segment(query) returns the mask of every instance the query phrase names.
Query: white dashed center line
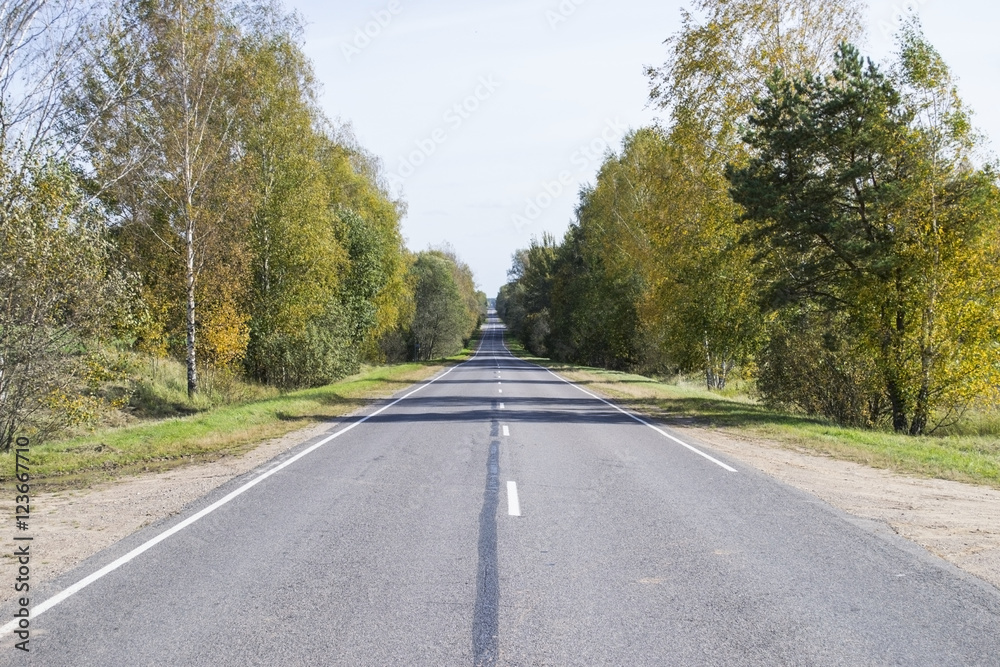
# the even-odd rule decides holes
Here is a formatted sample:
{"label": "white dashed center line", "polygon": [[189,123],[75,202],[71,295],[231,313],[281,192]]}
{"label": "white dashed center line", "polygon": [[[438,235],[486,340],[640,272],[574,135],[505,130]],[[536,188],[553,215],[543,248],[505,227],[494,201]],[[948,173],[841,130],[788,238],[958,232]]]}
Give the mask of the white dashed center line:
{"label": "white dashed center line", "polygon": [[509,436],[509,430],[507,425],[503,425],[502,429],[503,435],[504,436]]}
{"label": "white dashed center line", "polygon": [[521,516],[518,494],[516,484],[514,481],[507,481],[508,510],[509,516]]}

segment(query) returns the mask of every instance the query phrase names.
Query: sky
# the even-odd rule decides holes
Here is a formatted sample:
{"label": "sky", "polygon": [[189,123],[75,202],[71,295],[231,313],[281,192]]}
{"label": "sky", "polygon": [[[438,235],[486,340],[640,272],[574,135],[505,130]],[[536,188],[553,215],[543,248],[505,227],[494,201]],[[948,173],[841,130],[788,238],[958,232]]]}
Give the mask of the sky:
{"label": "sky", "polygon": [[[667,56],[663,41],[679,29],[683,0],[388,0],[285,0],[286,9],[298,11],[306,22],[304,49],[322,86],[321,104],[328,118],[350,124],[361,145],[380,158],[393,189],[408,205],[401,232],[413,251],[449,244],[471,266],[480,287],[492,298],[506,281],[512,254],[546,231],[560,239],[573,218],[580,187],[593,182],[606,151],[617,149],[625,132],[654,122],[662,113],[649,105],[645,65],[661,65]],[[912,10],[920,16],[926,34],[958,77],[961,96],[976,113],[974,122],[991,140],[991,151],[1000,152],[1000,3],[972,0],[871,0],[868,10],[868,41],[863,50],[878,61],[889,58],[893,50],[892,35],[900,16]]]}

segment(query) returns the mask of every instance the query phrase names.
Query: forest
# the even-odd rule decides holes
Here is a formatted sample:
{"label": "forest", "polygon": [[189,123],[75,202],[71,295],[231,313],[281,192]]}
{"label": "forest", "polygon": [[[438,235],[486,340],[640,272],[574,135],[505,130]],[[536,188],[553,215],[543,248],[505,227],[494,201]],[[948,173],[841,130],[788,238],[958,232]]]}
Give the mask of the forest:
{"label": "forest", "polygon": [[913,17],[900,27],[891,61],[879,64],[864,55],[863,6],[854,0],[793,0],[778,4],[762,0],[696,0],[667,44],[667,62],[647,68],[651,104],[663,114],[657,123],[631,131],[614,154],[607,154],[594,183],[580,191],[575,217],[561,241],[547,233],[516,253],[496,308],[512,333],[536,356],[665,377],[698,376],[707,389],[721,391],[736,378],[766,405],[827,418],[839,424],[921,435],[949,428],[973,410],[996,405],[1000,376],[1000,199],[995,158],[988,154],[948,67]]}
{"label": "forest", "polygon": [[486,296],[476,288],[470,268],[447,246],[415,253],[408,251],[399,232],[406,205],[389,188],[380,161],[357,142],[349,125],[324,118],[317,101],[318,84],[302,48],[302,20],[269,0],[237,4],[226,0],[28,0],[4,6],[5,20],[0,27],[0,447],[7,449],[15,436],[30,435],[35,441],[118,414],[131,415],[149,392],[148,378],[170,365],[183,369],[183,394],[174,407],[181,414],[211,405],[205,385],[271,386],[281,390],[322,385],[357,371],[362,363],[446,357],[462,349],[486,313]]}

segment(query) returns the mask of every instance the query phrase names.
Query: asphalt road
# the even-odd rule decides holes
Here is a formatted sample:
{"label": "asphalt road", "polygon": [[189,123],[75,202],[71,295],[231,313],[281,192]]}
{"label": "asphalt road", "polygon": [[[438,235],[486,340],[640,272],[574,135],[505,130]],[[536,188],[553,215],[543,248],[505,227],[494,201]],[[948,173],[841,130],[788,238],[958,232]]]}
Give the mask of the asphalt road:
{"label": "asphalt road", "polygon": [[133,666],[157,665],[1000,665],[1000,591],[954,568],[874,523],[862,522],[693,442],[680,443],[540,368],[509,356],[496,328],[490,328],[474,359],[333,426],[328,433],[223,486],[176,517],[148,527],[48,585],[33,590],[32,605],[57,597],[31,620],[30,654],[15,649],[11,633],[2,636],[0,664]]}

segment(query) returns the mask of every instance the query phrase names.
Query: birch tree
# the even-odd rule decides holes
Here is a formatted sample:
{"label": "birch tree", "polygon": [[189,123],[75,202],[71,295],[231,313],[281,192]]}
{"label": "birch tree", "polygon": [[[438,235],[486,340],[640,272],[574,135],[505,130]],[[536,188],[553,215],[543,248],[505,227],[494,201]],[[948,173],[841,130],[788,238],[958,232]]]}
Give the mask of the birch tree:
{"label": "birch tree", "polygon": [[[239,358],[246,344],[246,315],[239,306],[241,289],[245,288],[246,252],[239,242],[253,203],[242,183],[243,173],[234,129],[238,108],[246,101],[238,55],[239,31],[229,17],[229,8],[216,0],[128,0],[118,22],[107,25],[102,37],[108,44],[108,59],[93,66],[78,110],[94,128],[85,140],[97,184],[114,212],[121,244],[142,276],[145,297],[160,328],[152,337],[167,335],[176,320],[182,320],[188,395],[194,395],[198,389],[199,329],[211,323],[234,328],[229,335],[233,349],[216,354],[225,358]],[[122,103],[108,110],[102,101],[111,96],[120,96]],[[214,307],[203,313],[199,304],[209,299]],[[208,278],[215,279],[208,290],[202,283]]]}

